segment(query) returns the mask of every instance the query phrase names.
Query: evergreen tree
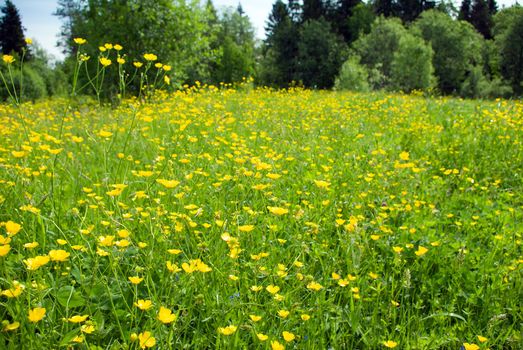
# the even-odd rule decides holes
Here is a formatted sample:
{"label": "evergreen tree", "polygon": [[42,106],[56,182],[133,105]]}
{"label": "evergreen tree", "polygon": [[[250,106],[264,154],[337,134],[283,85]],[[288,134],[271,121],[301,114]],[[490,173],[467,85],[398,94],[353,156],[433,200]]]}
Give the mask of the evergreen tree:
{"label": "evergreen tree", "polygon": [[264,74],[263,79],[266,84],[284,87],[295,79],[295,67],[298,50],[297,44],[299,35],[297,23],[293,22],[293,15],[290,8],[285,5],[282,0],[277,0],[273,5],[266,27],[267,38],[265,42],[266,46],[265,57],[262,66]]}
{"label": "evergreen tree", "polygon": [[22,26],[21,19],[18,10],[12,2],[11,0],[7,0],[1,10],[3,15],[0,21],[0,42],[2,53],[7,54],[14,52],[21,55],[24,50],[27,50],[27,45],[25,41],[24,30]]}
{"label": "evergreen tree", "polygon": [[398,8],[397,11],[397,15],[406,23],[414,21],[424,11],[435,7],[435,1],[419,0],[398,0],[397,3]]}
{"label": "evergreen tree", "polygon": [[459,11],[458,19],[461,20],[469,22],[471,21],[471,9],[472,3],[471,5],[471,0],[463,0]]}
{"label": "evergreen tree", "polygon": [[498,6],[496,2],[496,0],[487,0],[487,4],[489,11],[490,15],[492,16],[496,14],[498,10]]}
{"label": "evergreen tree", "polygon": [[316,20],[327,16],[327,7],[324,0],[304,0],[302,10],[302,22],[306,22],[308,20]]}
{"label": "evergreen tree", "polygon": [[360,0],[338,0],[337,5],[335,9],[334,22],[334,26],[337,32],[342,35],[346,42],[350,43],[357,37],[357,33],[351,33],[349,25],[349,18],[353,15],[353,11],[355,7],[363,2]]}
{"label": "evergreen tree", "polygon": [[288,0],[288,4],[287,7],[290,14],[290,17],[293,22],[297,23],[300,21],[302,8],[299,0]]}
{"label": "evergreen tree", "polygon": [[476,29],[480,33],[487,39],[493,38],[491,33],[492,25],[492,20],[488,5],[486,0],[474,0],[471,10],[470,18],[470,22]]}
{"label": "evergreen tree", "polygon": [[306,87],[325,89],[330,88],[334,85],[335,78],[339,71],[341,66],[345,60],[346,47],[341,38],[332,32],[330,24],[323,17],[318,20],[310,20],[304,23],[300,29],[300,39],[298,43],[298,56],[297,75]]}
{"label": "evergreen tree", "polygon": [[374,10],[377,16],[382,15],[385,17],[396,16],[397,14],[397,3],[393,0],[374,0],[373,4]]}

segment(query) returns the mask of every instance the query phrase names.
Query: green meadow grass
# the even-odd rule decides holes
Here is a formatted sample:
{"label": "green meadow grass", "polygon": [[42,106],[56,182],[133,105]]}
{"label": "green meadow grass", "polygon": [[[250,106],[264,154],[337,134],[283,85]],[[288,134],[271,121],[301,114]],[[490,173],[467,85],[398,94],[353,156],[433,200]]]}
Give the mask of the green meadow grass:
{"label": "green meadow grass", "polygon": [[0,291],[0,349],[149,349],[386,349],[523,349],[522,329],[523,105],[520,101],[473,101],[418,96],[258,89],[242,91],[193,88],[170,95],[162,95],[145,105],[131,99],[115,109],[86,102],[71,105],[64,100],[49,100],[15,107],[0,105]]}

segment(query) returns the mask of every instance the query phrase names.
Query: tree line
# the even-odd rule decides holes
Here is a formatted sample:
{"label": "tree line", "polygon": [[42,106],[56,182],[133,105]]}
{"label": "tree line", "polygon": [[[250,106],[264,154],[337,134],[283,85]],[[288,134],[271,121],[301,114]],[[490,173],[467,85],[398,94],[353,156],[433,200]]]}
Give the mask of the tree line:
{"label": "tree line", "polygon": [[[70,85],[79,46],[73,40],[80,37],[87,39],[87,44],[81,46],[83,57],[91,59],[80,79],[96,74],[98,58],[106,44],[121,44],[123,68],[127,75],[133,75],[133,63],[143,61],[143,53],[154,52],[163,64],[168,65],[172,89],[197,82],[216,85],[236,83],[252,76],[255,84],[283,88],[295,85],[320,89],[381,90],[402,91],[423,90],[469,97],[518,96],[523,92],[523,9],[517,5],[499,11],[495,0],[463,0],[458,11],[451,1],[411,0],[375,0],[368,2],[357,0],[275,0],[266,23],[266,38],[262,41],[256,39],[254,27],[240,5],[236,8],[217,9],[211,0],[59,0],[56,14],[62,22],[59,44],[66,58],[51,69],[46,52],[34,44],[27,46],[19,14],[11,1],[7,0],[3,8],[0,23],[0,45],[3,53],[12,53],[28,61],[24,73],[30,98],[58,94]],[[103,88],[108,96],[118,93],[118,69],[108,69]],[[129,91],[135,93],[140,86],[130,84]],[[87,87],[85,93],[93,92]]]}

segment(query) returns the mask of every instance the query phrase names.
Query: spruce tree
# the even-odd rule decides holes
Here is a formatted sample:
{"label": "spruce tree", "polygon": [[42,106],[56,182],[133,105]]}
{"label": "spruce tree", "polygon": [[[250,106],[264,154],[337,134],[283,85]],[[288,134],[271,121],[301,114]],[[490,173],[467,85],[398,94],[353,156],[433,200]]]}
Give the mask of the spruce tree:
{"label": "spruce tree", "polygon": [[488,6],[489,12],[491,16],[496,14],[498,10],[498,6],[496,2],[496,0],[487,0],[487,4]]}
{"label": "spruce tree", "polygon": [[358,5],[362,3],[362,0],[338,0],[335,13],[334,20],[334,25],[335,29],[339,34],[343,36],[344,40],[349,43],[354,40],[358,33],[350,33],[349,20],[353,13],[353,9]]}
{"label": "spruce tree", "polygon": [[470,18],[470,22],[476,29],[480,33],[487,39],[492,39],[491,27],[492,29],[492,20],[488,5],[486,0],[474,0],[472,6]]}
{"label": "spruce tree", "polygon": [[265,53],[265,66],[267,83],[281,87],[284,87],[295,79],[296,58],[298,53],[298,49],[297,44],[299,35],[298,24],[294,22],[289,8],[284,4],[282,0],[277,0],[273,5],[266,27],[267,38],[265,42],[267,50]]}
{"label": "spruce tree", "polygon": [[316,20],[321,18],[325,18],[327,15],[327,6],[323,0],[303,0],[302,15],[302,22],[306,22],[308,20]]}
{"label": "spruce tree", "polygon": [[21,19],[18,10],[10,0],[7,0],[5,4],[1,9],[3,15],[0,21],[0,42],[2,53],[7,54],[14,52],[21,55],[23,51],[27,49],[27,45],[25,41],[24,30],[22,26]]}
{"label": "spruce tree", "polygon": [[471,5],[471,0],[463,0],[459,11],[458,19],[461,20],[465,21],[470,22],[471,18],[471,9],[472,3]]}
{"label": "spruce tree", "polygon": [[374,0],[373,4],[374,10],[377,16],[382,15],[386,17],[395,16],[397,15],[397,5],[396,1],[392,0]]}

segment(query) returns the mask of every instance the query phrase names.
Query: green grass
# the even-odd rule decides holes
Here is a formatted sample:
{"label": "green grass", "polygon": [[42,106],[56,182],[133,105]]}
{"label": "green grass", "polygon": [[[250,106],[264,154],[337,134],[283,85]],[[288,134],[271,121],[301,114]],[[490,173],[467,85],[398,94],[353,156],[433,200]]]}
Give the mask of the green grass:
{"label": "green grass", "polygon": [[[523,104],[519,101],[476,101],[396,95],[293,91],[188,89],[144,105],[129,101],[116,110],[83,103],[66,109],[67,101],[53,100],[21,105],[20,110],[0,105],[0,215],[2,243],[11,249],[0,258],[1,320],[0,349],[35,349],[69,347],[81,349],[145,348],[150,345],[162,349],[267,349],[280,343],[288,349],[385,349],[384,341],[395,341],[399,349],[458,349],[466,342],[468,348],[522,349],[522,240]],[[71,253],[64,261],[51,261],[31,271],[23,260],[47,256],[52,249]],[[175,321],[165,325],[156,318],[162,305],[177,316]],[[45,307],[45,317],[36,323],[28,321],[29,309]],[[139,299],[150,300],[153,307],[142,311],[135,305]],[[89,315],[85,321],[76,324],[66,320],[75,315]],[[286,209],[282,215],[272,214],[268,207]],[[177,180],[170,189],[157,180]],[[132,275],[144,278],[137,286],[129,281]],[[266,289],[270,284],[281,288],[274,295]],[[293,333],[295,340],[285,341],[283,331]],[[31,249],[23,245],[36,241],[39,245]],[[285,319],[277,313],[282,310],[290,311]],[[22,225],[17,231],[8,220]],[[169,271],[166,261],[177,265]],[[262,316],[255,323],[249,315]],[[256,334],[269,336],[262,342]]]}

